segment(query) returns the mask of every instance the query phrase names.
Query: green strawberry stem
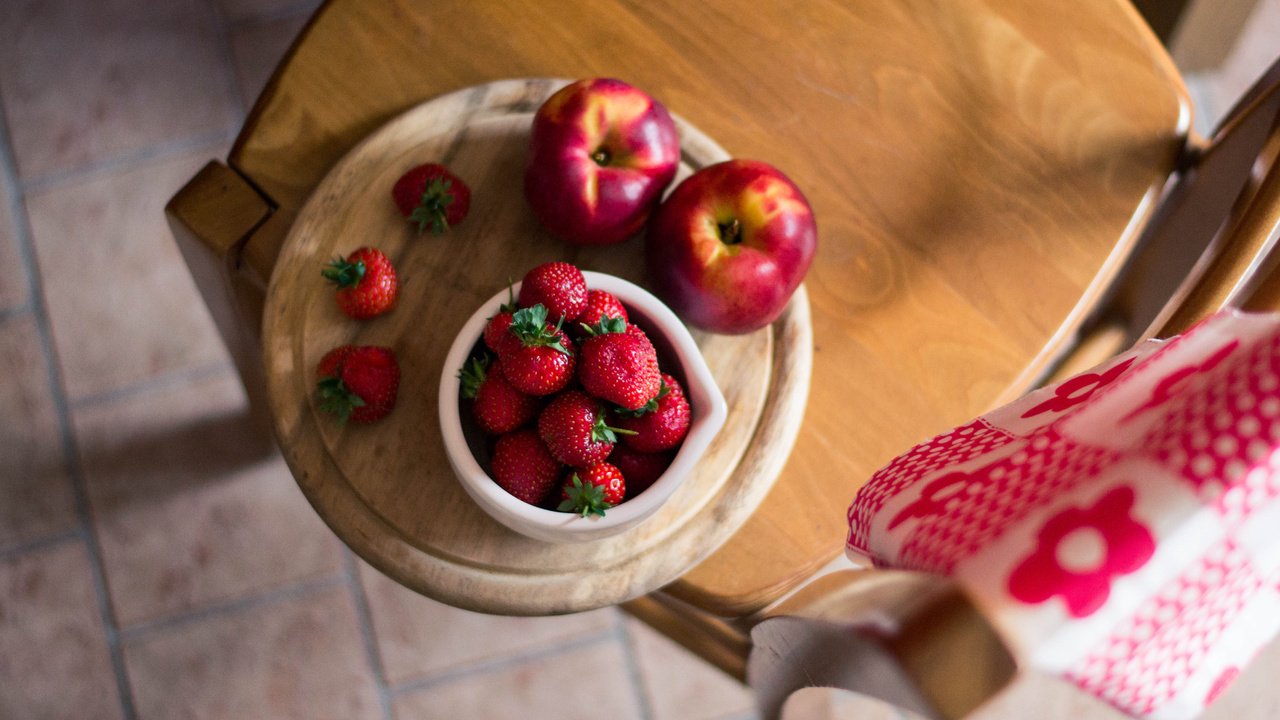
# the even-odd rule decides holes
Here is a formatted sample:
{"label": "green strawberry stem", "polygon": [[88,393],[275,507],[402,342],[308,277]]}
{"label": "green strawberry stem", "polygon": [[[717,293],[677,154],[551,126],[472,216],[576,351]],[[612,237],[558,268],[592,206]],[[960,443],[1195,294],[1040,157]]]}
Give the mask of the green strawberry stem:
{"label": "green strawberry stem", "polygon": [[464,398],[474,399],[480,387],[484,382],[490,361],[489,355],[487,353],[478,358],[471,358],[459,371],[457,376],[461,382],[461,393]]}
{"label": "green strawberry stem", "polygon": [[335,414],[340,424],[345,425],[354,410],[365,405],[365,401],[353,392],[336,376],[322,378],[317,385],[317,397],[321,411]]}
{"label": "green strawberry stem", "polygon": [[604,413],[599,413],[592,427],[591,436],[592,441],[597,442],[617,443],[617,434],[626,435],[637,435],[636,431],[613,427],[608,425],[605,420]]}
{"label": "green strawberry stem", "polygon": [[412,222],[416,222],[419,236],[424,234],[428,224],[436,235],[442,234],[448,230],[447,209],[454,199],[450,189],[453,181],[435,178],[427,185],[419,202],[408,218]]}
{"label": "green strawberry stem", "polygon": [[670,393],[670,388],[666,385],[665,380],[661,380],[659,393],[655,397],[639,408],[633,410],[624,408],[619,406],[614,406],[613,411],[619,415],[638,418],[651,412],[656,412],[660,400]]}
{"label": "green strawberry stem", "polygon": [[337,285],[339,289],[354,287],[362,280],[366,272],[366,268],[363,261],[358,260],[354,263],[349,262],[341,257],[337,257],[322,270],[323,277]]}
{"label": "green strawberry stem", "polygon": [[603,316],[599,322],[594,326],[580,323],[580,326],[591,336],[595,336],[612,333],[616,333],[620,334],[626,332],[627,322],[620,317],[608,316]]}
{"label": "green strawberry stem", "polygon": [[584,484],[575,472],[571,478],[571,484],[566,484],[565,491],[568,497],[557,506],[557,510],[563,512],[574,512],[585,518],[593,515],[605,516],[605,510],[614,506],[605,501],[603,488],[590,483]]}
{"label": "green strawberry stem", "polygon": [[501,305],[499,311],[502,312],[509,312],[513,313],[518,309],[517,306],[513,288],[513,282],[509,276],[508,283],[508,300],[506,304]]}
{"label": "green strawberry stem", "polygon": [[525,347],[547,346],[566,355],[572,354],[562,343],[560,337],[560,330],[563,318],[555,325],[554,329],[547,327],[547,309],[540,303],[528,308],[518,310],[514,313],[510,329],[520,340]]}

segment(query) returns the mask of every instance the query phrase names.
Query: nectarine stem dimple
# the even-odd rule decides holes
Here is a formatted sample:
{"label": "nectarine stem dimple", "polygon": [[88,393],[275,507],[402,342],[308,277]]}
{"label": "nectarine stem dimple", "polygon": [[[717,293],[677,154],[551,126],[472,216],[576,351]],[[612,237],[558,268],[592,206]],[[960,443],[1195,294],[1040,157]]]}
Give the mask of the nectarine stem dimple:
{"label": "nectarine stem dimple", "polygon": [[734,218],[727,222],[717,224],[718,231],[722,242],[728,245],[734,245],[742,242],[742,230],[741,225],[738,219]]}
{"label": "nectarine stem dimple", "polygon": [[591,154],[591,159],[599,166],[604,167],[608,165],[611,159],[611,155],[607,149],[602,147]]}

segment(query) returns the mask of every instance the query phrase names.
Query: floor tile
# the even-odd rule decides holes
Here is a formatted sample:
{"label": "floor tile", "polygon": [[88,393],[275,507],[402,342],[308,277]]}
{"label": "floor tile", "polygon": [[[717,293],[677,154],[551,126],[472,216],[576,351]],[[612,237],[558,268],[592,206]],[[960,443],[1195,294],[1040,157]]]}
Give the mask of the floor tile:
{"label": "floor tile", "polygon": [[0,313],[27,303],[30,287],[18,243],[18,238],[15,223],[17,219],[12,216],[9,197],[11,189],[7,178],[0,170],[0,268],[4,268],[4,272],[0,272]]}
{"label": "floor tile", "polygon": [[754,697],[748,688],[695,656],[674,642],[638,621],[627,618],[627,629],[635,648],[643,684],[654,720],[712,720],[729,717],[743,717],[754,711]]}
{"label": "floor tile", "polygon": [[232,24],[247,20],[275,17],[293,14],[313,12],[320,4],[320,0],[217,0],[217,4],[223,16]]}
{"label": "floor tile", "polygon": [[1280,3],[1259,1],[1255,6],[1240,36],[1219,67],[1197,73],[1193,76],[1198,87],[1194,98],[1204,103],[1203,113],[1209,116],[1203,123],[1197,122],[1197,129],[1204,127],[1210,132],[1243,94],[1280,55],[1280,43],[1275,39],[1280,31]]}
{"label": "floor tile", "polygon": [[1127,720],[1126,716],[1100,700],[1081,691],[1069,683],[1034,673],[1027,673],[1014,681],[994,699],[971,714],[969,720],[1022,720],[1032,713],[1039,720]]}
{"label": "floor tile", "polygon": [[21,176],[29,178],[60,172],[153,145],[229,128],[238,118],[215,12],[202,0],[8,0],[0,4],[0,88]]}
{"label": "floor tile", "polygon": [[808,687],[797,690],[787,698],[781,710],[781,720],[899,720],[906,715],[893,705],[849,691],[831,688],[815,687]]}
{"label": "floor tile", "polygon": [[170,197],[209,159],[220,154],[221,148],[213,148],[144,164],[134,168],[50,188],[29,196],[27,202],[44,292],[68,394],[72,400],[105,393],[169,372],[225,361],[229,358],[165,222],[163,207]]}
{"label": "floor tile", "polygon": [[469,675],[404,694],[395,700],[394,709],[397,720],[453,720],[457,718],[520,718],[528,720],[626,720],[640,717],[628,675],[624,653],[618,641],[609,640],[590,643],[561,653],[482,673]]}
{"label": "floor tile", "polygon": [[1280,676],[1280,638],[1276,638],[1266,645],[1237,679],[1223,693],[1205,713],[1202,720],[1273,720],[1280,717],[1280,690],[1277,686],[1275,679]]}
{"label": "floor tile", "polygon": [[244,108],[251,108],[282,58],[311,15],[308,11],[295,14],[236,24],[231,28],[229,42]]}
{"label": "floor tile", "polygon": [[164,387],[74,411],[74,425],[96,530],[103,553],[110,593],[119,623],[125,626],[340,572],[340,545],[308,504],[278,454],[262,455],[263,438],[254,435],[246,422],[244,393],[233,373],[228,371],[178,387]]}
{"label": "floor tile", "polygon": [[76,523],[72,491],[65,467],[64,448],[52,397],[46,362],[33,315],[25,314],[0,322],[0,364],[5,370],[0,376],[0,425],[0,523],[0,546],[9,546],[70,530]]}
{"label": "floor tile", "polygon": [[535,651],[576,639],[607,632],[618,620],[618,610],[609,609],[558,617],[511,617],[486,615],[462,610],[436,602],[404,587],[362,562],[359,574],[365,588],[380,655],[388,683],[394,686],[461,667]]}
{"label": "floor tile", "polygon": [[381,714],[376,688],[362,644],[348,590],[344,587],[335,587],[304,596],[146,630],[125,639],[124,656],[140,720],[188,719],[291,718],[354,720],[379,718]]}
{"label": "floor tile", "polygon": [[81,541],[74,540],[0,561],[0,716],[9,720],[45,718],[121,718],[121,708],[93,584],[87,554]]}

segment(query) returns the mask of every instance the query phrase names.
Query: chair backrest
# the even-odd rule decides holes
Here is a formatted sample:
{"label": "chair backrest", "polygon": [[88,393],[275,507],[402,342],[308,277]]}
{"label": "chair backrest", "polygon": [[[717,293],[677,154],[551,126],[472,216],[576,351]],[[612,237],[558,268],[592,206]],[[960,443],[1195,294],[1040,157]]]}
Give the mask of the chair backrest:
{"label": "chair backrest", "polygon": [[[822,245],[808,281],[819,348],[804,431],[772,496],[735,539],[672,588],[686,598],[730,616],[761,607],[838,554],[842,519],[823,504],[848,495],[850,478],[863,478],[904,446],[1025,390],[1071,336],[1131,248],[1151,204],[1184,150],[1189,115],[1187,95],[1169,59],[1126,0],[1045,3],[1035,0],[761,3],[621,3],[608,0],[550,4],[529,0],[495,3],[454,0],[409,5],[329,0],[304,30],[249,116],[225,168],[210,167],[196,187],[253,189],[266,212],[243,212],[244,224],[221,233],[230,259],[216,264],[253,335],[262,293],[293,219],[325,171],[372,129],[423,99],[504,77],[614,75],[644,88],[738,156],[762,158],[780,167],[804,187],[818,214]],[[191,192],[169,206],[176,225],[198,218],[186,204]]]}

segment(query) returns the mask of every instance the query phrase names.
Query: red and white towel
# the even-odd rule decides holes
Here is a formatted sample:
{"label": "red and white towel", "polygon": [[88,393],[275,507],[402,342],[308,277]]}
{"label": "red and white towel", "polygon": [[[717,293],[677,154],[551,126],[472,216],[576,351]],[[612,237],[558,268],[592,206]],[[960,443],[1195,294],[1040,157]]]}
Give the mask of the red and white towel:
{"label": "red and white towel", "polygon": [[917,446],[876,473],[849,507],[848,556],[856,562],[946,574],[958,580],[991,620],[1021,663],[1054,673],[1134,716],[1171,720],[1197,717],[1280,628],[1280,316],[1223,312],[1170,341],[1146,343],[1090,371],[1039,391]]}

